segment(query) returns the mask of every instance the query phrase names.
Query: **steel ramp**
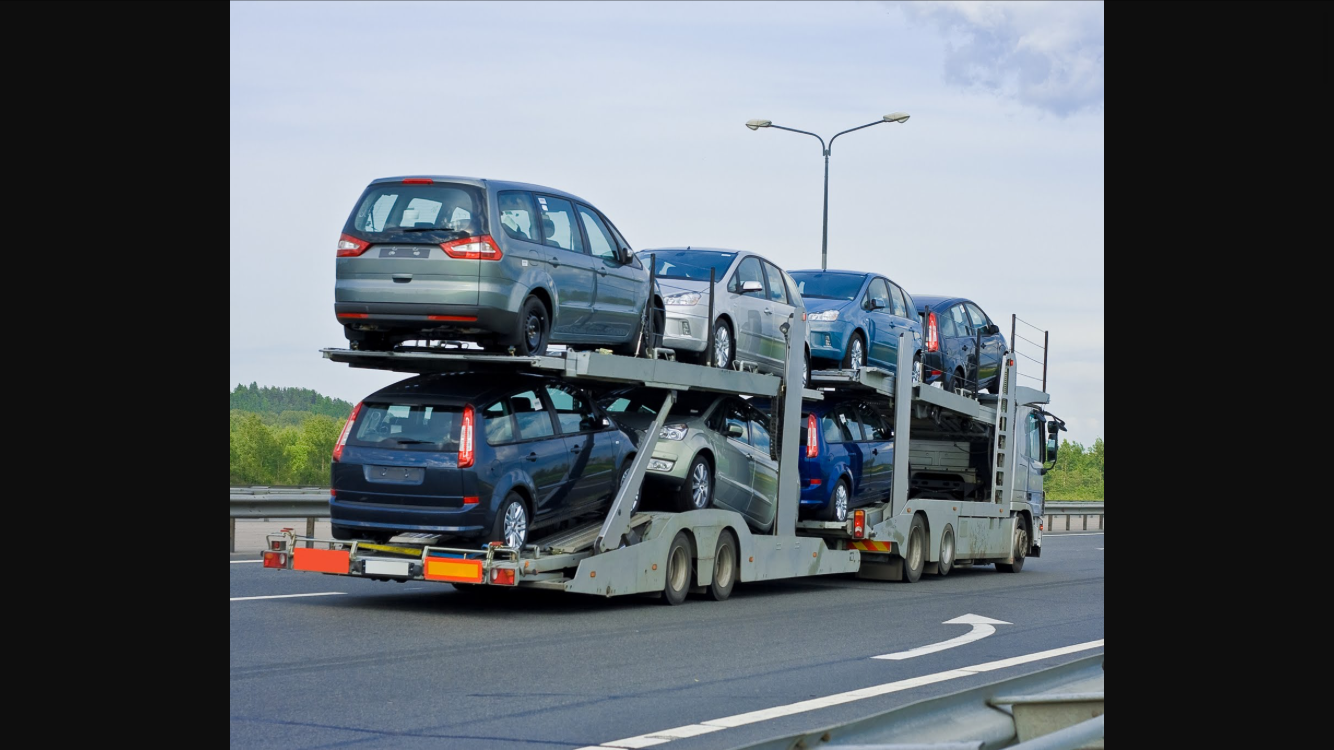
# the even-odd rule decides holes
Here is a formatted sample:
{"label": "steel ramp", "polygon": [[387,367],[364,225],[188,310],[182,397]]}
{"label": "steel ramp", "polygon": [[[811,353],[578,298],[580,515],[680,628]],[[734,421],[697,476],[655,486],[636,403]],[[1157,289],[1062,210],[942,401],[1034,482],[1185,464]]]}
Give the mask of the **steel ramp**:
{"label": "steel ramp", "polygon": [[[592,547],[601,530],[602,521],[593,521],[544,538],[535,543],[543,554],[571,554],[587,550]],[[651,515],[644,513],[636,513],[629,522],[629,529],[648,523],[651,519]]]}

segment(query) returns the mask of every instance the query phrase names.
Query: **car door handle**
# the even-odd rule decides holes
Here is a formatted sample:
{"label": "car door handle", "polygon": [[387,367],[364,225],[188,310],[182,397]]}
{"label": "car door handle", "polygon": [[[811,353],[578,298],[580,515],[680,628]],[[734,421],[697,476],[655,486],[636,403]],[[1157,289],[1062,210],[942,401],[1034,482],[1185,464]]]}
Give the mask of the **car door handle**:
{"label": "car door handle", "polygon": [[553,255],[550,260],[551,264],[554,266],[560,266],[559,258]]}
{"label": "car door handle", "polygon": [[606,268],[598,268],[598,273],[603,276],[606,276],[608,272]]}
{"label": "car door handle", "polygon": [[767,307],[762,310],[766,314],[772,314],[772,309]]}
{"label": "car door handle", "polygon": [[583,444],[579,444],[574,446],[571,450],[572,453],[576,453],[580,452],[583,448]]}
{"label": "car door handle", "polygon": [[748,461],[752,461],[752,463],[755,459],[754,456],[750,454],[746,454],[746,457]]}
{"label": "car door handle", "polygon": [[878,455],[878,448],[872,450],[872,455]]}
{"label": "car door handle", "polygon": [[538,456],[534,451],[527,456],[526,455],[525,460],[535,462],[538,458]]}

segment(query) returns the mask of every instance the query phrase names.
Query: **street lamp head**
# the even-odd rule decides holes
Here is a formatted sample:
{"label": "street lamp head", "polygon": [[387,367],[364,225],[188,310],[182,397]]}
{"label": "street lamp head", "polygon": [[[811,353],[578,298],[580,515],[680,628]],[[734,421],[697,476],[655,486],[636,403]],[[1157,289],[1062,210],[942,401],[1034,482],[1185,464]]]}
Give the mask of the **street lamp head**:
{"label": "street lamp head", "polygon": [[886,115],[882,118],[886,122],[893,122],[904,123],[909,119],[909,115],[907,113],[899,112]]}
{"label": "street lamp head", "polygon": [[754,131],[760,128],[766,128],[771,126],[771,120],[752,119],[746,123],[746,127]]}

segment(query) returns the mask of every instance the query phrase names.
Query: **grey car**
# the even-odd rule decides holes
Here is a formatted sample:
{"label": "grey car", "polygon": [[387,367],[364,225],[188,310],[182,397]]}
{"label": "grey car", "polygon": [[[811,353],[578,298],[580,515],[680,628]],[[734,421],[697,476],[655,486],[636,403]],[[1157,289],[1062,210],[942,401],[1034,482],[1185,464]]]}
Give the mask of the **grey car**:
{"label": "grey car", "polygon": [[[645,508],[665,494],[669,510],[684,511],[714,507],[739,512],[753,529],[764,533],[773,527],[776,510],[778,468],[768,415],[739,397],[715,393],[682,391],[657,439],[645,476]],[[611,391],[597,398],[601,407],[638,446],[646,430],[651,428],[665,400],[662,389],[631,388]]]}
{"label": "grey car", "polygon": [[[713,362],[717,367],[734,369],[737,362],[752,362],[758,371],[783,376],[789,354],[788,344],[780,326],[793,315],[804,315],[805,309],[795,281],[774,263],[752,252],[710,248],[663,248],[640,251],[641,257],[653,256],[660,291],[665,304],[666,324],[662,345],[676,351],[678,359],[701,364],[706,363],[709,329],[713,329]],[[801,352],[804,359],[803,384],[808,382],[810,354],[808,342],[794,342],[792,352]],[[710,270],[714,275],[713,319],[709,320]]]}
{"label": "grey car", "polygon": [[608,347],[621,354],[636,355],[646,347],[646,312],[651,298],[661,331],[661,297],[649,292],[649,271],[610,220],[587,201],[563,191],[531,184],[459,177],[419,176],[374,179],[356,202],[339,239],[336,262],[335,312],[353,349],[384,350],[408,340],[471,341],[491,350],[540,355],[552,343],[581,347]]}

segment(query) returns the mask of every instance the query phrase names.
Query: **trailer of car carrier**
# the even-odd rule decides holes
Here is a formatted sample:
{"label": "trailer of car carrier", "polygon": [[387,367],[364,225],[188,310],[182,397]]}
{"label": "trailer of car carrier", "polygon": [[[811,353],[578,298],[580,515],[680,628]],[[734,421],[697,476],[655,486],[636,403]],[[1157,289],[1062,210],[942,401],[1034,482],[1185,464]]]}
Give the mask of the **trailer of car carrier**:
{"label": "trailer of car carrier", "polygon": [[[643,385],[663,390],[664,403],[633,460],[629,480],[621,484],[603,520],[550,534],[515,549],[496,541],[478,549],[450,546],[432,534],[401,534],[384,543],[302,537],[287,531],[270,535],[263,557],[266,567],[398,581],[414,580],[448,582],[462,588],[481,586],[531,587],[607,596],[662,592],[668,602],[679,603],[692,591],[726,599],[735,583],[843,573],[882,578],[916,579],[924,565],[945,562],[944,573],[954,563],[953,545],[968,549],[971,561],[993,561],[1018,568],[1040,541],[1040,534],[1021,541],[1017,530],[1033,512],[996,494],[994,502],[962,503],[946,499],[908,498],[911,420],[922,423],[961,425],[990,424],[1004,464],[1018,402],[1001,393],[995,406],[985,406],[976,399],[920,385],[873,368],[812,373],[811,389],[787,388],[785,384],[801,382],[801,358],[788,357],[786,377],[688,364],[657,356],[636,358],[595,352],[520,357],[433,348],[380,352],[343,349],[322,349],[325,358],[352,366],[413,373],[525,368],[567,379]],[[771,416],[779,452],[777,515],[770,533],[753,532],[739,513],[714,508],[682,512],[626,511],[642,483],[653,449],[678,391],[699,390],[769,398],[777,408]],[[798,522],[800,430],[784,428],[798,423],[803,400],[851,390],[909,408],[895,409],[895,454],[891,501],[858,512],[844,524]],[[784,325],[788,346],[805,341],[805,324],[798,314]],[[900,346],[899,372],[913,372],[910,347]],[[996,471],[993,483],[1003,485],[1003,472]]]}

